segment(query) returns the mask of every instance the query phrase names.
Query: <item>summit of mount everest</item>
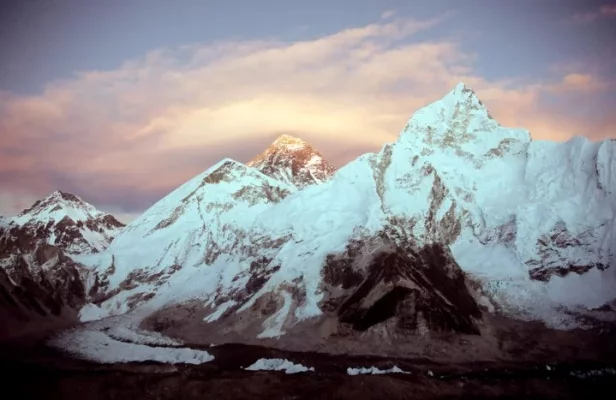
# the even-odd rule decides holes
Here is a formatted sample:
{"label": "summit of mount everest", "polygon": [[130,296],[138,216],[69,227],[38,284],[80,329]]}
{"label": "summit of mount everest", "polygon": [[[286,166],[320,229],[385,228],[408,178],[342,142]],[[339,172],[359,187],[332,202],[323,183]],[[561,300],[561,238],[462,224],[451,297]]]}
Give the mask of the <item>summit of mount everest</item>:
{"label": "summit of mount everest", "polygon": [[321,183],[329,179],[334,174],[335,170],[322,156],[315,148],[303,140],[283,133],[266,150],[247,163],[248,166],[255,168],[264,174],[281,181],[292,185],[300,189],[312,184],[316,184]]}
{"label": "summit of mount everest", "polygon": [[[335,171],[312,146],[285,134],[247,165],[226,158],[168,194],[123,229],[114,232],[112,243],[86,251],[71,251],[80,244],[64,244],[71,261],[83,272],[83,305],[78,316],[83,320],[116,321],[194,343],[286,343],[291,347],[314,349],[333,342],[351,351],[353,340],[376,346],[445,334],[490,337],[495,314],[517,321],[539,321],[554,329],[583,328],[615,320],[616,306],[616,140],[593,142],[579,136],[563,143],[533,140],[527,130],[504,127],[494,120],[472,90],[460,83],[443,98],[415,112],[394,143],[386,143],[378,153],[367,153]],[[28,216],[46,221],[52,211],[34,212]]]}

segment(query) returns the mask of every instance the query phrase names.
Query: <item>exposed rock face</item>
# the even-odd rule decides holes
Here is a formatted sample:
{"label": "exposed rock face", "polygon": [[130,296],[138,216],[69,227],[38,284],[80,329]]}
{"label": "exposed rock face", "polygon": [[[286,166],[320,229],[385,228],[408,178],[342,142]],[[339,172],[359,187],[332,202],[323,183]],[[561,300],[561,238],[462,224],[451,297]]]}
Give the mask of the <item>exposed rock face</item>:
{"label": "exposed rock face", "polygon": [[476,323],[481,317],[481,311],[467,287],[464,275],[451,256],[442,246],[434,244],[419,249],[405,248],[395,245],[392,240],[387,239],[383,240],[381,235],[381,245],[368,252],[358,252],[358,243],[351,244],[342,255],[330,256],[322,271],[326,295],[320,309],[326,311],[335,311],[341,324],[350,324],[355,331],[364,331],[377,324],[394,319],[394,332],[402,335],[411,334],[425,334],[432,331],[479,334]]}
{"label": "exposed rock face", "polygon": [[85,286],[83,281],[82,268],[56,247],[49,245],[41,244],[30,257],[13,256],[10,263],[0,270],[2,285],[2,294],[6,304],[13,304],[18,312],[21,305],[21,311],[34,311],[43,316],[48,315],[60,315],[64,306],[76,309],[85,302]]}
{"label": "exposed rock face", "polygon": [[[532,279],[543,281],[549,281],[552,276],[558,276],[563,277],[570,273],[575,273],[580,275],[594,268],[603,271],[609,266],[605,263],[601,262],[601,259],[592,253],[595,251],[593,243],[597,241],[597,232],[590,229],[585,230],[575,235],[568,230],[564,222],[559,221],[550,232],[543,235],[537,240],[538,256],[526,262],[527,265],[534,266],[529,270],[529,274]],[[567,252],[572,249],[576,249],[575,259]]]}
{"label": "exposed rock face", "polygon": [[68,257],[58,247],[39,242],[32,250],[25,248],[26,252],[22,254],[15,246],[11,247],[11,253],[7,253],[7,248],[0,244],[0,249],[4,255],[0,262],[0,312],[3,322],[0,332],[0,337],[15,335],[43,320],[76,319],[79,308],[87,302],[86,289],[86,281],[87,271],[81,266]]}
{"label": "exposed rock face", "polygon": [[278,138],[264,152],[246,164],[257,169],[264,174],[281,181],[292,185],[300,189],[309,185],[321,183],[328,180],[333,174],[335,170],[327,161],[323,159],[322,155],[310,145],[303,140],[287,135],[283,135]]}

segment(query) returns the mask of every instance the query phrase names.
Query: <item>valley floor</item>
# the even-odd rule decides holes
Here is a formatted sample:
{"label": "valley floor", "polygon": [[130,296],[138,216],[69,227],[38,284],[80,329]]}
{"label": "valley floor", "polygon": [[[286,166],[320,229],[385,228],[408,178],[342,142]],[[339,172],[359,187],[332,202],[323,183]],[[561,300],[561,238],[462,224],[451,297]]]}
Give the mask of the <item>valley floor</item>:
{"label": "valley floor", "polygon": [[[216,357],[213,361],[198,365],[172,365],[149,362],[135,363],[96,364],[74,359],[47,347],[39,339],[33,346],[14,342],[1,348],[0,369],[4,393],[12,393],[15,398],[42,399],[299,399],[368,399],[551,398],[566,399],[589,398],[596,399],[611,398],[616,388],[616,362],[582,362],[549,364],[505,362],[480,362],[456,364],[443,364],[424,359],[394,359],[390,358],[291,352],[256,346],[236,345],[223,345],[206,349]],[[315,368],[315,372],[310,372],[288,375],[283,372],[263,371],[247,371],[243,369],[261,358],[281,358]],[[368,367],[389,368],[395,365],[411,374],[363,375],[349,376],[346,368]]]}

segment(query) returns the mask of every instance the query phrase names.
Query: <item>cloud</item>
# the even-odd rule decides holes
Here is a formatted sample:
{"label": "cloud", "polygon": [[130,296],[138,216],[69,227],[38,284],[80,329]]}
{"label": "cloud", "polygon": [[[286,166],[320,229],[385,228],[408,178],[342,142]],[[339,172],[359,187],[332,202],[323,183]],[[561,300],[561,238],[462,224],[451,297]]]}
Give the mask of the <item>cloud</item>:
{"label": "cloud", "polygon": [[546,92],[563,95],[564,94],[581,94],[585,93],[596,94],[613,90],[616,86],[613,82],[598,77],[588,73],[574,73],[566,73],[560,81],[553,84],[547,85],[543,88]]}
{"label": "cloud", "polygon": [[616,18],[616,5],[612,4],[608,4],[600,7],[593,11],[581,13],[574,14],[571,19],[572,22],[586,24],[595,22],[600,19],[607,19]]}
{"label": "cloud", "polygon": [[[394,140],[414,110],[439,98],[461,80],[473,88],[503,125],[528,127],[536,138],[564,139],[584,131],[584,119],[575,120],[564,108],[541,105],[546,96],[559,96],[575,106],[575,99],[600,93],[604,80],[584,71],[566,71],[553,82],[539,82],[521,85],[512,80],[490,81],[475,73],[476,55],[464,53],[457,42],[446,39],[421,42],[414,40],[415,33],[437,27],[447,16],[424,21],[396,18],[392,13],[386,20],[311,40],[292,42],[274,40],[228,41],[155,50],[142,57],[128,61],[115,70],[81,72],[72,79],[50,83],[41,94],[32,97],[0,92],[0,185],[3,191],[42,196],[57,188],[72,191],[104,209],[131,215],[144,209],[170,191],[225,156],[247,162],[282,132],[291,132],[315,144],[335,165],[342,165],[363,152],[378,150],[384,142]],[[596,138],[609,136],[615,121],[595,117],[592,131]],[[10,214],[15,209],[0,201],[0,213]]]}
{"label": "cloud", "polygon": [[394,15],[395,17],[396,12],[393,10],[386,10],[388,11],[384,11],[381,15],[381,19],[385,20],[387,19],[391,19]]}

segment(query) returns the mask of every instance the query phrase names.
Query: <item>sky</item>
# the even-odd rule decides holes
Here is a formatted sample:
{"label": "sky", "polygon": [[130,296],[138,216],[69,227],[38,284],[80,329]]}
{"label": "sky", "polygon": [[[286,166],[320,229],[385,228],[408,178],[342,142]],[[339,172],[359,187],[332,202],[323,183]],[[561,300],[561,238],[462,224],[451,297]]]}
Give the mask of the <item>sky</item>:
{"label": "sky", "polygon": [[441,0],[423,1],[381,0],[241,1],[177,0],[6,0],[0,7],[0,214],[12,216],[58,188],[70,192],[127,222],[175,188],[226,156],[245,163],[266,148],[281,132],[298,136],[314,145],[336,167],[395,139],[415,110],[444,96],[458,81],[468,84],[502,125],[529,129],[534,140],[564,141],[578,134],[593,140],[616,138],[616,5],[615,1],[572,0]]}

